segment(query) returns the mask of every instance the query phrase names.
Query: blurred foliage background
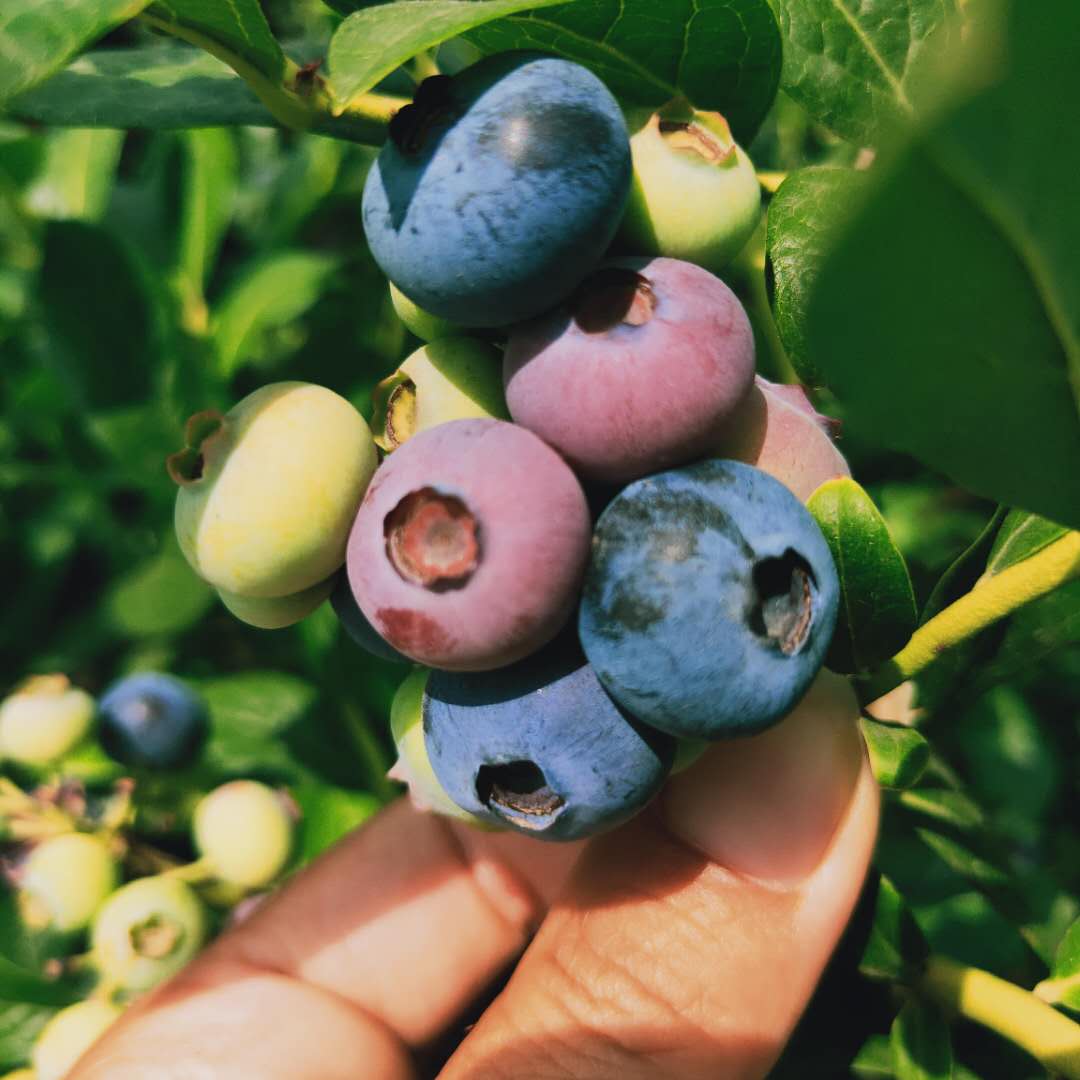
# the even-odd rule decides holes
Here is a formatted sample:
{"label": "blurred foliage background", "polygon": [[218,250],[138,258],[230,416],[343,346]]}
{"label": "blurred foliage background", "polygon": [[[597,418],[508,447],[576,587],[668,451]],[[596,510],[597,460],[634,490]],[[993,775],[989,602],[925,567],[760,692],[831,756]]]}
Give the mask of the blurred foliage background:
{"label": "blurred foliage background", "polygon": [[[344,395],[368,416],[370,389],[417,345],[393,315],[384,281],[364,247],[359,197],[374,150],[322,137],[251,128],[147,132],[41,129],[0,121],[0,558],[5,580],[0,617],[0,683],[8,687],[32,672],[64,671],[93,693],[132,669],[157,668],[192,679],[210,700],[215,730],[200,766],[161,781],[161,803],[187,802],[226,776],[247,775],[290,785],[305,812],[304,859],[314,855],[397,792],[383,776],[393,757],[385,716],[405,667],[375,660],[347,641],[328,604],[295,628],[272,632],[251,629],[230,616],[185,564],[172,535],[173,488],[163,467],[189,413],[211,406],[226,408],[258,385],[287,378],[318,382]],[[930,766],[916,789],[889,793],[877,864],[903,892],[933,949],[1029,986],[1044,976],[1061,936],[1080,910],[1080,583],[1073,583],[982,635],[947,674],[924,680],[920,725],[933,744]],[[840,444],[857,478],[879,505],[909,565],[921,607],[944,571],[978,538],[996,509],[915,462],[844,433]],[[777,1076],[893,1076],[882,1046],[897,1008],[894,991],[857,973],[873,897],[869,894]],[[828,134],[782,92],[748,152],[762,172],[783,172],[818,161],[852,164],[857,150]],[[957,1076],[1014,1079],[1046,1075],[1032,1059],[986,1030],[965,1027],[956,1034]],[[763,375],[790,378],[766,314],[760,235],[730,276],[755,320]],[[264,4],[277,36],[290,41],[325,40],[338,18],[321,2]],[[89,751],[73,766],[87,778],[104,780],[120,767]],[[128,24],[104,43],[121,46],[150,39],[149,31]],[[824,395],[818,405],[844,419],[837,402]]]}

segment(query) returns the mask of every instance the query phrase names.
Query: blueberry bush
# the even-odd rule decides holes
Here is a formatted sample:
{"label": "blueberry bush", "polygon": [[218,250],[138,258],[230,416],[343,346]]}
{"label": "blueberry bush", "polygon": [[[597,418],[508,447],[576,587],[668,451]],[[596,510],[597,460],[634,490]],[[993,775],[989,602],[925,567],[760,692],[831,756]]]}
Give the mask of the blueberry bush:
{"label": "blueberry bush", "polygon": [[[568,839],[625,821],[709,738],[778,722],[824,666],[850,678],[885,811],[873,867],[852,922],[774,1077],[1020,1080],[1080,1074],[1080,260],[1079,8],[1073,0],[670,0],[0,0],[0,555],[7,573],[0,636],[0,1068],[58,1078],[128,1002],[171,975],[268,891],[409,787],[415,802],[481,824]],[[617,798],[551,748],[577,737],[567,721],[585,702],[596,724],[576,748],[627,779]],[[758,606],[722,626],[693,589],[710,567]],[[722,641],[722,665],[663,649],[686,629]],[[751,670],[760,693],[714,703]]]}

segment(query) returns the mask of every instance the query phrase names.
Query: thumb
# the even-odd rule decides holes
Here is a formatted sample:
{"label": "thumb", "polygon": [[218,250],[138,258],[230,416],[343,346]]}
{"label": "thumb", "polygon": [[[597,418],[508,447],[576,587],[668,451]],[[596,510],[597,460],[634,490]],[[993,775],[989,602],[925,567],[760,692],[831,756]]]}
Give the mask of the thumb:
{"label": "thumb", "polygon": [[443,1079],[521,1077],[558,1078],[763,1077],[799,1018],[854,906],[871,855],[877,827],[878,798],[857,727],[858,705],[847,681],[824,671],[801,704],[782,724],[760,735],[716,745],[692,769],[672,780],[655,809],[588,847],[563,897],[552,909],[509,984],[447,1065]]}

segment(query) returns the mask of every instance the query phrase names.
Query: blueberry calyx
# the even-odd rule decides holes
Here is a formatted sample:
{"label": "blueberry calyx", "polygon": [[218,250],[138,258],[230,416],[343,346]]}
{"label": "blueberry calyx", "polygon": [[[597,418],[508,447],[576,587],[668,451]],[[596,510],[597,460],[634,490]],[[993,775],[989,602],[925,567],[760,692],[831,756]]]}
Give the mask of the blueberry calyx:
{"label": "blueberry calyx", "polygon": [[477,796],[483,804],[495,813],[522,827],[537,830],[546,829],[565,805],[564,799],[549,786],[542,770],[532,761],[518,760],[500,764],[484,764],[477,770],[475,785]]}
{"label": "blueberry calyx", "polygon": [[221,413],[213,408],[191,415],[185,426],[185,447],[168,457],[165,463],[170,476],[181,488],[200,481],[205,473],[207,449],[225,428],[225,419]]}
{"label": "blueberry calyx", "polygon": [[756,633],[773,641],[784,655],[794,655],[807,641],[814,614],[813,575],[808,563],[790,547],[779,557],[762,559],[753,568],[753,579],[759,602],[749,622]]}
{"label": "blueberry calyx", "polygon": [[577,292],[573,301],[573,317],[578,326],[586,333],[604,333],[619,325],[642,326],[651,320],[657,306],[657,299],[650,280],[637,272],[621,267],[606,267],[588,277]]}
{"label": "blueberry calyx", "polygon": [[452,92],[453,79],[445,75],[435,75],[424,79],[417,88],[412,103],[398,111],[391,120],[389,126],[389,136],[400,151],[408,155],[419,154],[432,132],[441,127],[449,126],[458,115]]}
{"label": "blueberry calyx", "polygon": [[129,937],[133,951],[140,957],[157,960],[166,958],[174,954],[182,944],[185,930],[176,922],[157,913],[130,927]]}
{"label": "blueberry calyx", "polygon": [[406,494],[387,515],[383,522],[387,556],[397,572],[406,581],[432,589],[462,587],[479,565],[480,554],[477,522],[464,502],[455,496],[442,494],[429,486]]}

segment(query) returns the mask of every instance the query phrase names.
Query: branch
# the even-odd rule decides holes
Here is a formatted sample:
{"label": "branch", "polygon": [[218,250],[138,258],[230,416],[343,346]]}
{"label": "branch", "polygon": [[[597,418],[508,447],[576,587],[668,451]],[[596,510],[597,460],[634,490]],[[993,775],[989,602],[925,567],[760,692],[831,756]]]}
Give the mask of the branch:
{"label": "branch", "polygon": [[996,1032],[1031,1054],[1050,1071],[1073,1080],[1080,1080],[1080,1025],[1037,998],[1033,993],[979,969],[968,967],[942,957],[930,957],[919,987],[931,998],[946,1009]]}
{"label": "branch", "polygon": [[1063,584],[1080,577],[1080,531],[1067,534],[1029,558],[981,581],[969,592],[920,627],[901,651],[859,682],[865,700],[874,700],[925,669],[942,655],[1023,606],[1050,593]]}

